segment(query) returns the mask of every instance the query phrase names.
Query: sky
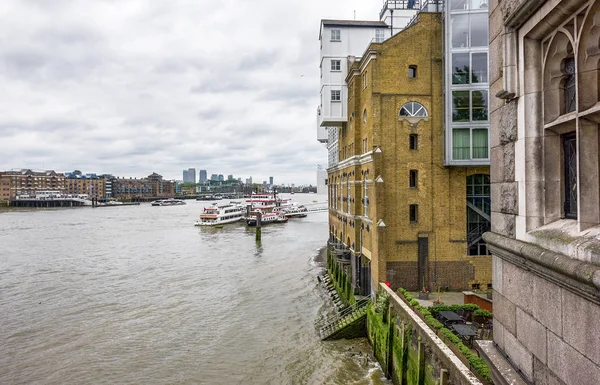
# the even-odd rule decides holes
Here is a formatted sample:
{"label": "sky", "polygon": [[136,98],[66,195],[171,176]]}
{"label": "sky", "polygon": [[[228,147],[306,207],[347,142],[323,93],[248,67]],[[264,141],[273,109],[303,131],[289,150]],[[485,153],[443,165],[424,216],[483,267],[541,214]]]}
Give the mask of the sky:
{"label": "sky", "polygon": [[155,171],[168,179],[182,179],[182,170],[192,167],[214,173],[262,181],[273,175],[277,184],[316,184],[316,166],[327,162],[326,148],[316,141],[316,111],[319,100],[319,19],[353,19],[355,10],[357,20],[376,20],[383,0],[252,0],[1,0],[0,8],[0,170],[30,168],[35,170],[50,169],[62,172],[78,169],[85,173],[108,173],[118,176],[144,177]]}

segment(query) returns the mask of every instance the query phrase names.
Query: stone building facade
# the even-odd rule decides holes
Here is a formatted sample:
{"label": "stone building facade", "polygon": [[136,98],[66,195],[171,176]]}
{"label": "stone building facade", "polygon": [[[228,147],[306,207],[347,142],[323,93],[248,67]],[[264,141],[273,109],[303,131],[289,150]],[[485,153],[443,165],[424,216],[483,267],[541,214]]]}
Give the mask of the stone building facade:
{"label": "stone building facade", "polygon": [[443,33],[441,13],[420,12],[417,22],[382,43],[371,43],[359,60],[348,59],[348,120],[339,130],[339,164],[328,169],[330,239],[350,252],[350,263],[345,266],[358,293],[367,296],[382,282],[389,282],[393,289],[401,286],[410,290],[446,288],[456,290],[478,287],[484,289],[491,283],[491,259],[485,247],[478,247],[483,229],[476,226],[470,230],[479,236],[468,237],[467,202],[483,215],[490,198],[489,166],[447,167],[444,161],[444,98]]}
{"label": "stone building facade", "polygon": [[[599,64],[600,60],[600,2],[584,0],[557,1],[497,0],[490,3],[490,31],[492,232],[483,235],[493,255],[494,342],[529,383],[569,385],[600,384],[600,160],[599,156],[600,136]],[[497,377],[497,383],[506,383]]]}
{"label": "stone building facade", "polygon": [[65,192],[68,194],[74,194],[78,195],[83,194],[87,195],[90,198],[104,199],[105,197],[106,186],[105,184],[106,182],[104,178],[99,177],[80,177],[76,178],[72,177],[67,177],[65,180]]}
{"label": "stone building facade", "polygon": [[176,189],[175,181],[168,180],[164,180],[162,176],[156,173],[153,173],[145,178],[115,178],[111,180],[112,196],[117,199],[127,200],[175,197]]}
{"label": "stone building facade", "polygon": [[62,173],[57,173],[53,170],[41,171],[34,171],[30,169],[23,169],[21,170],[0,172],[0,200],[7,201],[13,200],[19,195],[34,195],[39,191],[59,191],[64,193],[65,189],[65,175]]}

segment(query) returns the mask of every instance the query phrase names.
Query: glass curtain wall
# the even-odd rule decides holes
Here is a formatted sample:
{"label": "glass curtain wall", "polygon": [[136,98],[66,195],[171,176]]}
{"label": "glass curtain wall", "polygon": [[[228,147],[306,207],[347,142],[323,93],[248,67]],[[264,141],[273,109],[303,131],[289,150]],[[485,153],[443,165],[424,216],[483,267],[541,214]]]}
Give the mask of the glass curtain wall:
{"label": "glass curtain wall", "polygon": [[449,0],[449,5],[446,9],[446,19],[445,23],[447,40],[446,50],[447,82],[447,124],[447,163],[456,165],[463,164],[489,164],[489,98],[488,91],[489,87],[488,70],[488,6],[486,0]]}

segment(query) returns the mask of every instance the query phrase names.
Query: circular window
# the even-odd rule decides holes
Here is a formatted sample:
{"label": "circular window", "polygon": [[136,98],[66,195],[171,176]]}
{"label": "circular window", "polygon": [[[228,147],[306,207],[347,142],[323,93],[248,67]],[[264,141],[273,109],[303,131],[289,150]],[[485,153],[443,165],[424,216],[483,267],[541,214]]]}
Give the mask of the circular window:
{"label": "circular window", "polygon": [[367,121],[367,111],[368,110],[364,109],[363,116],[363,122],[366,123]]}
{"label": "circular window", "polygon": [[402,106],[399,112],[399,117],[428,117],[427,111],[423,105],[417,102],[408,102]]}

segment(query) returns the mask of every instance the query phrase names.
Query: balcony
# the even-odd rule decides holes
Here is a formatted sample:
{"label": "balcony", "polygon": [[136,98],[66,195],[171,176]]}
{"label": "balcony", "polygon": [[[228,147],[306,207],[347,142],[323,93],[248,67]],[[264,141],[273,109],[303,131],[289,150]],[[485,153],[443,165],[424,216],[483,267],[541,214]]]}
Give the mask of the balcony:
{"label": "balcony", "polygon": [[[324,103],[317,110],[317,127],[338,127],[347,122],[348,117],[347,114],[347,107],[346,92],[344,88],[341,94],[339,100],[331,101],[329,97],[325,97]],[[327,86],[325,92],[329,93],[330,89]]]}
{"label": "balcony", "polygon": [[322,108],[318,107],[317,112],[317,140],[321,143],[327,143],[328,139],[328,135],[326,127],[322,126],[322,120],[321,109]]}
{"label": "balcony", "polygon": [[417,10],[421,8],[422,0],[386,0],[380,13],[380,19],[382,19],[386,11],[391,10]]}

